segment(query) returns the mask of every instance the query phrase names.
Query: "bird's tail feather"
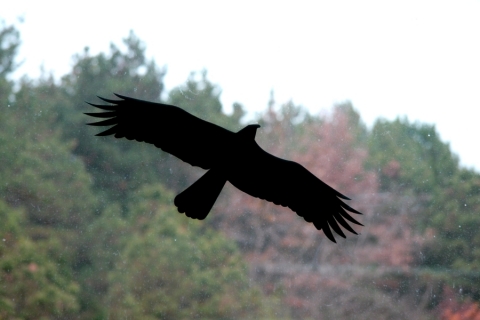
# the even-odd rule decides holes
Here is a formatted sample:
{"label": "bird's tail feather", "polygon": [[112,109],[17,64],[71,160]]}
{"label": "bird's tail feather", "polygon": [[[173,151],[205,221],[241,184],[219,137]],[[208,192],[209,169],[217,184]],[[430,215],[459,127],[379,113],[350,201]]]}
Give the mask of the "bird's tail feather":
{"label": "bird's tail feather", "polygon": [[175,197],[174,202],[178,209],[178,212],[185,213],[188,217],[201,220],[205,219],[213,206],[222,189],[226,182],[226,178],[222,175],[220,171],[216,169],[211,169],[194,183]]}

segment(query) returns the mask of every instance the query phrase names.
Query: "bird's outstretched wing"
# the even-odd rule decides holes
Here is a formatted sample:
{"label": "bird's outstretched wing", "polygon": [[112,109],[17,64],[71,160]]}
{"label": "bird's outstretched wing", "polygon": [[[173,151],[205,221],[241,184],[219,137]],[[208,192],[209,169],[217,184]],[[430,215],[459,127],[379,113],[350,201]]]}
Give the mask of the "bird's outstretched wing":
{"label": "bird's outstretched wing", "polygon": [[88,124],[95,126],[114,126],[96,135],[103,136],[113,135],[117,138],[126,138],[130,140],[142,141],[153,144],[165,151],[194,166],[198,166],[204,169],[210,169],[216,160],[220,158],[219,154],[222,150],[222,146],[233,137],[234,133],[219,126],[196,117],[182,109],[175,106],[144,101],[114,94],[122,100],[112,100],[98,97],[112,105],[100,105],[87,102],[88,104],[106,111],[99,113],[86,113],[87,115],[100,118],[109,118],[105,120]]}
{"label": "bird's outstretched wing", "polygon": [[255,143],[255,147],[251,156],[252,162],[245,166],[240,178],[235,185],[240,189],[250,195],[290,208],[308,222],[312,222],[318,230],[322,230],[331,241],[336,242],[330,228],[342,237],[346,237],[339,225],[352,233],[357,234],[346,221],[362,226],[364,226],[354,219],[347,211],[358,214],[362,214],[345,203],[340,199],[351,200],[323,182],[301,165],[295,162],[282,159],[274,156],[266,152]]}

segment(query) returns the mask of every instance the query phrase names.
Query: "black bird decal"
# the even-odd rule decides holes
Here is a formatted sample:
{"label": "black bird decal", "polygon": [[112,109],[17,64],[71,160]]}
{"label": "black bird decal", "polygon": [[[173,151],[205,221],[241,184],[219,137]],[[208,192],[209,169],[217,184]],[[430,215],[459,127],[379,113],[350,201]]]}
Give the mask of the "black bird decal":
{"label": "black bird decal", "polygon": [[109,119],[89,124],[95,126],[114,126],[96,135],[101,136],[115,135],[114,137],[150,143],[163,150],[192,165],[208,170],[201,178],[175,197],[174,202],[180,213],[184,213],[191,218],[203,220],[208,215],[223,187],[227,181],[242,191],[252,196],[272,202],[277,205],[288,207],[323,232],[331,241],[336,242],[330,228],[345,239],[345,235],[339,225],[350,232],[357,234],[346,221],[362,226],[346,210],[358,214],[362,214],[344,203],[341,199],[351,200],[324,183],[300,164],[273,156],[262,149],[255,141],[256,130],[261,126],[257,124],[247,126],[235,133],[199,118],[176,106],[145,101],[115,94],[121,100],[112,100],[98,97],[111,105],[88,104],[106,111],[98,113],[85,113],[90,116]]}

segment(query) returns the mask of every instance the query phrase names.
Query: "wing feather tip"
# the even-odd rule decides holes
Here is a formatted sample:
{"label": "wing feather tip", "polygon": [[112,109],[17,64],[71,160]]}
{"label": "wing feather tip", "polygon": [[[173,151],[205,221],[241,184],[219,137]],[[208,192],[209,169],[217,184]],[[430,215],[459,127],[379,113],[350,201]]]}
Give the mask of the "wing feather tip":
{"label": "wing feather tip", "polygon": [[333,216],[332,217],[327,220],[327,221],[329,225],[335,232],[337,234],[343,238],[346,239],[346,236],[338,225]]}
{"label": "wing feather tip", "polygon": [[97,104],[86,101],[83,101],[86,103],[91,106],[96,107],[101,107],[101,105],[97,105]]}
{"label": "wing feather tip", "polygon": [[88,104],[94,107],[104,110],[110,111],[114,111],[118,110],[118,106],[114,105],[104,105],[96,104],[84,101]]}
{"label": "wing feather tip", "polygon": [[352,199],[338,192],[337,193],[337,197],[338,197],[344,200],[350,200]]}
{"label": "wing feather tip", "polygon": [[340,201],[340,206],[344,209],[346,209],[351,212],[361,215],[362,215],[364,214],[355,209],[350,206],[344,202],[342,201]]}
{"label": "wing feather tip", "polygon": [[108,103],[114,104],[117,105],[121,102],[123,101],[121,100],[114,100],[106,98],[100,97],[102,96],[96,96],[100,99]]}
{"label": "wing feather tip", "polygon": [[326,234],[324,229],[324,234],[326,235],[328,239],[335,243],[337,243],[334,237],[332,236],[334,235],[329,236],[328,234],[327,236],[327,232]]}
{"label": "wing feather tip", "polygon": [[118,124],[118,120],[114,118],[110,119],[109,119],[96,122],[87,123],[87,125],[94,126],[106,126]]}
{"label": "wing feather tip", "polygon": [[127,100],[131,98],[128,97],[114,92],[113,94],[118,97],[124,100]]}

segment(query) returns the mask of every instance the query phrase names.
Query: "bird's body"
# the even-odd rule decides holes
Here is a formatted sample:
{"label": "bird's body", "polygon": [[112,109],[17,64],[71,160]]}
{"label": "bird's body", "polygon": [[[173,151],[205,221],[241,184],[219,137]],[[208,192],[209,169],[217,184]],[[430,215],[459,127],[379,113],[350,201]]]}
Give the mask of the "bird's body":
{"label": "bird's body", "polygon": [[114,126],[96,135],[103,136],[114,134],[116,138],[124,138],[150,143],[192,165],[208,170],[203,176],[188,188],[175,197],[174,202],[180,212],[192,218],[203,219],[208,215],[223,187],[227,181],[240,190],[250,195],[290,208],[307,221],[313,223],[318,230],[322,230],[329,239],[335,242],[330,226],[337,234],[345,238],[344,234],[337,222],[348,231],[357,234],[344,219],[361,226],[346,210],[361,214],[343,202],[340,198],[349,199],[323,182],[298,163],[279,158],[264,151],[255,141],[255,134],[260,125],[249,125],[236,133],[198,118],[175,106],[144,101],[118,95],[122,100],[101,99],[114,105],[92,105],[108,112],[86,114],[91,116],[110,119],[90,124],[95,126],[112,125]]}

